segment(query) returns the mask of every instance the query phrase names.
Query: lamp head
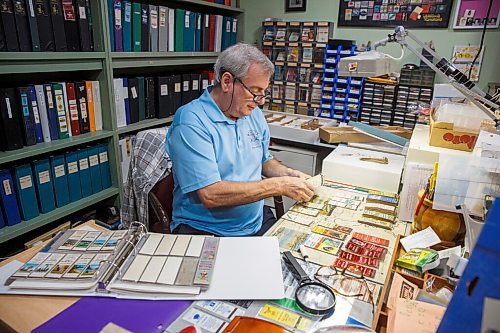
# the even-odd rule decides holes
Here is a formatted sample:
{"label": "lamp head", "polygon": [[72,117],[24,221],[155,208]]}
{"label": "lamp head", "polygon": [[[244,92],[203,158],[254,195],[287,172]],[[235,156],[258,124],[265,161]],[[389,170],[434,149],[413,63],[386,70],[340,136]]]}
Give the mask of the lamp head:
{"label": "lamp head", "polygon": [[383,75],[392,73],[396,68],[394,59],[383,53],[374,50],[366,52],[350,57],[341,58],[337,66],[339,76],[364,77],[370,77]]}

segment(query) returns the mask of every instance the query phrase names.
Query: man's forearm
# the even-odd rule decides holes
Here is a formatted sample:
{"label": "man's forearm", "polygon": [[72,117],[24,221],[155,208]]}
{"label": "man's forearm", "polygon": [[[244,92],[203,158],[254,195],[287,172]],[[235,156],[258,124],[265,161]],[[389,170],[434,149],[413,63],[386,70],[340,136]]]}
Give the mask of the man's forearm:
{"label": "man's forearm", "polygon": [[288,176],[292,176],[291,172],[293,171],[292,169],[279,162],[276,159],[272,159],[263,164],[262,173],[264,176],[269,178],[273,177]]}

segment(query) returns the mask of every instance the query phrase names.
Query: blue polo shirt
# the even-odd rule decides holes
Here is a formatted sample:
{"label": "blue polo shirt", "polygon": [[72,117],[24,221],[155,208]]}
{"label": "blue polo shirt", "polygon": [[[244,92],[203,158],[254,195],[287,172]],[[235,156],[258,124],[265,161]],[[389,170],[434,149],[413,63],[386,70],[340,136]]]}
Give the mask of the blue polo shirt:
{"label": "blue polo shirt", "polygon": [[268,150],[270,136],[269,129],[262,112],[258,107],[254,109],[251,115],[234,121],[225,116],[210,95],[211,86],[202,96],[178,109],[168,132],[165,147],[173,163],[174,187],[173,216],[171,226],[172,230],[180,224],[187,224],[194,228],[225,236],[251,235],[261,229],[263,200],[243,205],[206,209],[195,192],[199,189],[222,180],[241,182],[261,181],[263,163],[272,158]]}

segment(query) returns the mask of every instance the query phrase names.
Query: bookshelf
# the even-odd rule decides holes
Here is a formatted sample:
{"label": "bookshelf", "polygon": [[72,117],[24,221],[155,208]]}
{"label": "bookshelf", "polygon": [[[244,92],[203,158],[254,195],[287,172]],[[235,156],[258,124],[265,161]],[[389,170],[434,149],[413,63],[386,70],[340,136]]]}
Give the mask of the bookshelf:
{"label": "bookshelf", "polygon": [[[121,75],[156,75],[160,73],[199,66],[210,66],[214,64],[219,54],[218,52],[111,52],[110,29],[113,29],[113,23],[108,21],[108,1],[90,0],[90,5],[92,12],[92,34],[95,52],[0,52],[0,79],[2,87],[15,87],[32,83],[36,84],[55,81],[71,81],[76,79],[93,80],[99,81],[101,100],[103,130],[46,143],[42,143],[7,152],[0,152],[0,169],[8,169],[21,163],[26,163],[38,158],[44,158],[55,152],[64,152],[71,148],[84,147],[89,144],[107,143],[112,186],[97,193],[66,205],[27,221],[11,226],[6,226],[0,229],[0,245],[41,227],[61,220],[74,213],[105,201],[119,206],[123,187],[121,174],[119,142],[120,136],[129,135],[145,129],[169,125],[174,117],[159,119],[148,119],[123,127],[117,128],[113,89],[113,77]],[[240,8],[218,4],[200,0],[162,0],[154,3],[163,6],[203,12],[209,14],[218,14],[240,18],[244,11]],[[238,41],[242,35],[242,20],[238,18]],[[140,3],[152,3],[145,0]]]}

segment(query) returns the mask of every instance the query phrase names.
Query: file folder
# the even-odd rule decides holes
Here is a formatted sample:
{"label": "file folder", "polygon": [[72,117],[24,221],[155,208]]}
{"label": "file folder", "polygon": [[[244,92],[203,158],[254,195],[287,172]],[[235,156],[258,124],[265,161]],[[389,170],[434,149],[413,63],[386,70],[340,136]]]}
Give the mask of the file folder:
{"label": "file folder", "polygon": [[91,176],[90,175],[88,155],[87,149],[78,150],[78,164],[80,177],[81,193],[83,198],[87,197],[92,195],[92,186],[89,180]]}
{"label": "file folder", "polygon": [[27,87],[28,91],[28,97],[29,107],[30,113],[33,113],[33,116],[35,128],[35,132],[36,142],[38,143],[42,143],[44,142],[41,122],[39,112],[36,93],[34,86],[29,86]]}
{"label": "file folder", "polygon": [[21,217],[18,204],[13,181],[11,174],[8,170],[0,170],[0,204],[1,209],[0,214],[3,214],[5,224],[9,226],[14,225],[21,222]]}
{"label": "file folder", "polygon": [[158,7],[155,5],[149,5],[149,29],[150,47],[150,51],[153,52],[158,52]]}
{"label": "file folder", "polygon": [[100,192],[102,189],[102,183],[100,170],[99,159],[99,146],[93,146],[88,148],[89,162],[90,177],[92,189],[93,194]]}
{"label": "file folder", "polygon": [[78,162],[78,154],[77,150],[72,152],[67,152],[65,155],[68,183],[69,196],[70,202],[74,202],[81,199],[82,197],[79,169]]}
{"label": "file folder", "polygon": [[14,168],[14,181],[18,204],[19,204],[21,216],[24,221],[27,221],[36,217],[39,216],[39,208],[37,202],[37,196],[35,190],[34,183],[31,166],[29,164],[25,164]]}
{"label": "file folder", "polygon": [[6,51],[11,52],[16,52],[20,51],[15,22],[13,5],[11,1],[7,0],[3,0],[0,7],[0,11],[1,23],[4,31],[5,37],[6,47]]}
{"label": "file folder", "polygon": [[141,4],[141,51],[145,52],[149,52],[150,50],[149,37],[149,5],[147,4]]}
{"label": "file folder", "polygon": [[156,114],[155,87],[155,78],[151,77],[146,77],[145,80],[145,115],[146,119],[148,119],[155,118]]}
{"label": "file folder", "polygon": [[28,93],[28,87],[18,87],[20,99],[21,117],[21,122],[23,126],[24,136],[24,145],[28,146],[36,144],[35,124],[34,119],[33,112],[30,112],[30,109]]}
{"label": "file folder", "polygon": [[51,140],[55,140],[59,139],[58,128],[58,119],[57,114],[54,103],[54,98],[51,84],[44,84],[45,101],[47,110]]}
{"label": "file folder", "polygon": [[146,119],[145,112],[145,81],[144,77],[139,77],[137,78],[138,82],[138,89],[139,109],[139,121]]}
{"label": "file folder", "polygon": [[35,186],[37,193],[40,210],[41,213],[48,213],[56,208],[55,202],[52,178],[50,170],[50,164],[48,159],[42,159],[44,160],[34,161],[33,166],[35,182]]}
{"label": "file folder", "polygon": [[40,50],[40,41],[39,37],[37,19],[35,13],[35,1],[37,0],[26,0],[27,17],[29,26],[29,29],[31,37],[31,41],[32,51],[37,52],[41,51]]}
{"label": "file folder", "polygon": [[100,173],[101,177],[102,189],[106,189],[110,187],[111,187],[112,183],[111,182],[111,176],[108,155],[108,148],[107,144],[102,144],[98,146],[99,158]]}
{"label": "file folder", "polygon": [[128,94],[129,98],[130,114],[130,123],[137,123],[139,120],[139,94],[138,79],[136,78],[129,78],[128,81]]}
{"label": "file folder", "polygon": [[57,156],[51,156],[50,159],[51,169],[51,173],[53,181],[56,203],[57,207],[61,207],[70,203],[69,195],[68,180],[67,176],[65,159],[64,155],[59,155]]}
{"label": "file folder", "polygon": [[54,36],[54,40],[55,46],[56,51],[61,52],[68,51],[68,45],[66,41],[66,35],[64,23],[63,8],[60,0],[49,0],[50,10],[51,19]]}
{"label": "file folder", "polygon": [[122,14],[122,7],[121,0],[113,0],[114,16],[113,26],[114,32],[114,51],[117,52],[123,52],[123,37]]}
{"label": "file folder", "polygon": [[135,52],[141,52],[141,4],[133,1],[132,6],[132,29],[133,51]]}
{"label": "file folder", "polygon": [[65,32],[68,51],[72,52],[76,52],[80,51],[80,39],[79,35],[77,19],[74,5],[72,0],[62,0],[62,4],[64,24],[64,28]]}
{"label": "file folder", "polygon": [[122,16],[123,28],[122,27],[123,49],[124,52],[132,52],[132,5],[131,1],[123,0]]}
{"label": "file folder", "polygon": [[32,51],[32,47],[31,43],[30,32],[28,21],[27,9],[25,0],[12,0],[13,7],[18,40],[19,44],[19,50],[22,51],[28,51],[28,52]]}
{"label": "file folder", "polygon": [[23,136],[21,126],[21,116],[18,101],[16,95],[16,90],[13,88],[0,88],[0,119],[1,129],[0,136],[2,139],[0,140],[3,144],[2,150],[13,150],[23,148]]}
{"label": "file folder", "polygon": [[36,8],[35,12],[37,23],[40,46],[40,52],[55,51],[55,46],[53,30],[50,15],[50,11],[49,0],[36,0]]}

